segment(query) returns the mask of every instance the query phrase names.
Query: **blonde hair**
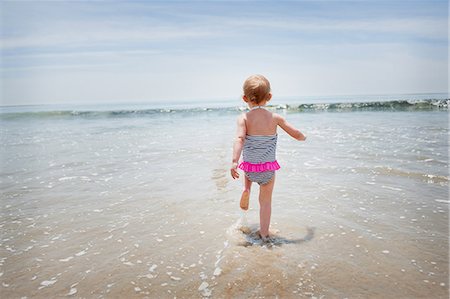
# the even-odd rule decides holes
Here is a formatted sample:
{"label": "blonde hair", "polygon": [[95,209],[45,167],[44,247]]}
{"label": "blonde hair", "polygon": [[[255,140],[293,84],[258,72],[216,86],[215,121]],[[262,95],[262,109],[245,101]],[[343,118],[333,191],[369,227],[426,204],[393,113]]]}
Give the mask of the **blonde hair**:
{"label": "blonde hair", "polygon": [[256,104],[258,104],[263,101],[267,99],[269,94],[271,90],[269,81],[264,76],[260,75],[252,75],[246,79],[243,85],[243,89],[244,93],[248,100]]}

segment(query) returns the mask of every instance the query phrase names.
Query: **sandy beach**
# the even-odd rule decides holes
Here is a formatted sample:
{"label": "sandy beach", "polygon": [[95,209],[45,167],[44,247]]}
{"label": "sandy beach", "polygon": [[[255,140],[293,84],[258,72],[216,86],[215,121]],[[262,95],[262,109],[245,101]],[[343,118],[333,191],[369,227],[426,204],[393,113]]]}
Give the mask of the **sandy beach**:
{"label": "sandy beach", "polygon": [[3,111],[1,119],[1,192],[0,293],[3,298],[299,298],[448,298],[448,205],[448,110],[444,109],[311,109],[302,111],[283,108],[277,110],[308,135],[307,143],[298,143],[279,131],[278,160],[281,166],[274,192],[271,230],[275,242],[263,245],[254,234],[258,227],[257,185],[252,191],[249,211],[244,213],[238,208],[242,182],[232,180],[229,174],[232,141],[238,109],[194,109],[139,113],[74,113],[13,114]]}

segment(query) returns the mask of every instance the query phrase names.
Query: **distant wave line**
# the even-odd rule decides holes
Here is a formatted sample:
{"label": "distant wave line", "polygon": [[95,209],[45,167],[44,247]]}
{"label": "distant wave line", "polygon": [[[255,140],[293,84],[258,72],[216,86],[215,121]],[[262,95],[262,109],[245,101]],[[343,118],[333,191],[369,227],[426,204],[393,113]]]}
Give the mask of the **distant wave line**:
{"label": "distant wave line", "polygon": [[[362,102],[328,103],[300,104],[290,104],[268,105],[269,110],[285,110],[291,112],[310,112],[333,111],[337,112],[366,111],[417,111],[440,110],[448,110],[450,103],[450,99],[426,99],[422,100],[400,100],[384,101]],[[187,108],[162,108],[140,109],[97,110],[79,110],[73,109],[49,111],[32,111],[0,112],[0,119],[14,119],[26,117],[34,117],[38,118],[57,117],[123,117],[188,113],[220,112],[233,113],[249,110],[242,106],[240,107],[219,107],[211,108],[207,107]]]}

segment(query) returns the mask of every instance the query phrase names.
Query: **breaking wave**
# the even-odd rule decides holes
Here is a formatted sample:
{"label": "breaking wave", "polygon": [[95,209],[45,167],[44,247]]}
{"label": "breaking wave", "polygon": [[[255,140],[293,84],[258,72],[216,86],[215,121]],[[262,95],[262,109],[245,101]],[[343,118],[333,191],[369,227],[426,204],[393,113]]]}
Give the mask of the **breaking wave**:
{"label": "breaking wave", "polygon": [[[18,111],[14,112],[2,111],[0,114],[0,119],[35,118],[64,118],[71,117],[99,118],[136,117],[154,116],[172,114],[195,114],[216,112],[223,113],[235,113],[241,111],[246,111],[247,107],[217,107],[213,108],[205,107],[199,107],[195,108],[175,108],[171,109],[165,108],[137,109],[94,110],[73,109],[49,111]],[[320,112],[324,111],[337,112],[368,111],[417,111],[440,110],[448,110],[450,99],[425,99],[423,100],[401,100],[383,101],[361,102],[323,103],[269,105],[268,108],[275,111],[280,110],[286,110],[290,112]]]}

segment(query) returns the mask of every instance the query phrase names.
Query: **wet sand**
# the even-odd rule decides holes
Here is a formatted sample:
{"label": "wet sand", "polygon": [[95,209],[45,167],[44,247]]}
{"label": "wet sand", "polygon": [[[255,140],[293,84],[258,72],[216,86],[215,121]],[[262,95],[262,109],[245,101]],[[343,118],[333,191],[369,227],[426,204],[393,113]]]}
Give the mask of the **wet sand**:
{"label": "wet sand", "polygon": [[[235,115],[202,115],[211,126],[196,127],[200,117],[184,116],[167,116],[157,121],[146,118],[121,119],[41,121],[37,124],[10,123],[2,138],[7,149],[2,176],[0,264],[1,297],[6,298],[176,298],[448,298],[448,152],[446,114],[394,113],[388,115],[375,113],[294,114],[287,116],[308,134],[308,143],[300,145],[280,133],[278,157],[282,168],[277,174],[274,194],[271,229],[273,244],[262,244],[255,234],[258,228],[257,186],[251,191],[249,212],[244,216],[239,207],[241,183],[230,178],[228,168]],[[423,131],[421,137],[416,134],[418,127]]]}

